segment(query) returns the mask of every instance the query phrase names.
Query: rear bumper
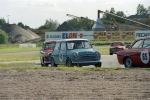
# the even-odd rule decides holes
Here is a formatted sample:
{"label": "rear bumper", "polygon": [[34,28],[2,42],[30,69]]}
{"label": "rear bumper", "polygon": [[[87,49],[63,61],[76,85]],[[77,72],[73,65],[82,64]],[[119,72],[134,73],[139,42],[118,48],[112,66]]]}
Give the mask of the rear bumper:
{"label": "rear bumper", "polygon": [[52,62],[50,61],[44,61],[45,64],[50,64]]}

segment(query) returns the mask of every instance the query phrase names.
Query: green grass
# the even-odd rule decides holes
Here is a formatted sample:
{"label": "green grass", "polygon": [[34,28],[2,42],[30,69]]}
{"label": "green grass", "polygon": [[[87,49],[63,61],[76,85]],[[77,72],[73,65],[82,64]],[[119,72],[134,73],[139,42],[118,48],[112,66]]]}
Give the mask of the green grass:
{"label": "green grass", "polygon": [[28,63],[24,62],[26,63],[4,63],[0,64],[0,70],[21,70],[34,69],[50,69],[47,67],[43,67],[37,66],[36,67],[34,63]]}
{"label": "green grass", "polygon": [[109,48],[108,47],[106,48],[99,48],[101,47],[95,49],[98,50],[101,54],[102,55],[109,55]]}
{"label": "green grass", "polygon": [[61,67],[56,67],[57,70],[70,71],[98,71],[111,70],[118,70],[123,68],[93,68],[79,67],[71,67],[59,66]]}
{"label": "green grass", "polygon": [[0,47],[0,54],[5,53],[10,53],[19,52],[32,51],[36,51],[41,49],[41,47],[40,46],[36,47],[27,48],[25,47],[23,48],[19,48],[19,44],[1,44]]}
{"label": "green grass", "polygon": [[19,55],[15,54],[11,54],[7,55],[9,54],[6,55],[2,54],[4,55],[0,55],[0,62],[9,61],[23,61],[36,60],[40,60],[40,55],[38,54],[17,54]]}

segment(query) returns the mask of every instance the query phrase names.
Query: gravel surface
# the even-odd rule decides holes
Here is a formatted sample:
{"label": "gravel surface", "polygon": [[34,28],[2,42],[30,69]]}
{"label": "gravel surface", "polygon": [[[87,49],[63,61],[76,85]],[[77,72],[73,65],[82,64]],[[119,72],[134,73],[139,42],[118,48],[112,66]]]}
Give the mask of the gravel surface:
{"label": "gravel surface", "polygon": [[145,68],[125,69],[124,68],[119,70],[114,70],[106,69],[102,71],[86,71],[82,72],[76,71],[71,71],[51,70],[53,69],[45,70],[25,70],[21,71],[17,70],[0,70],[0,100],[150,100],[150,70]]}

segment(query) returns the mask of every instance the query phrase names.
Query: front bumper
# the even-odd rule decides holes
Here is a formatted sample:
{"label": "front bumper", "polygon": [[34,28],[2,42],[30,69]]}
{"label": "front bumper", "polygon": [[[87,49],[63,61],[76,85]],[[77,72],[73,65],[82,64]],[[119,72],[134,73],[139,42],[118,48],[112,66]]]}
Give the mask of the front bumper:
{"label": "front bumper", "polygon": [[101,63],[101,61],[72,61],[73,64],[77,64],[88,65],[94,65],[98,63]]}

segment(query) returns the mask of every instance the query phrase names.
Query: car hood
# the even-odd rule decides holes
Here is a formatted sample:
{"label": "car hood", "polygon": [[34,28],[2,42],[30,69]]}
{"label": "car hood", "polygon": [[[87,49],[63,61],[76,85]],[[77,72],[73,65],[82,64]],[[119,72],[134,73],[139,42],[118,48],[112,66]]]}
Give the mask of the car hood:
{"label": "car hood", "polygon": [[98,52],[92,49],[73,49],[75,50],[71,50],[67,53],[71,53],[75,52],[73,53],[78,52],[79,56],[81,53],[82,55],[87,54],[95,54],[95,52]]}
{"label": "car hood", "polygon": [[122,55],[126,56],[133,55],[137,53],[137,49],[124,49],[126,50],[122,50],[118,52],[117,51],[117,55]]}
{"label": "car hood", "polygon": [[48,50],[44,50],[44,52],[49,53],[51,54],[53,50],[54,49],[46,49]]}

